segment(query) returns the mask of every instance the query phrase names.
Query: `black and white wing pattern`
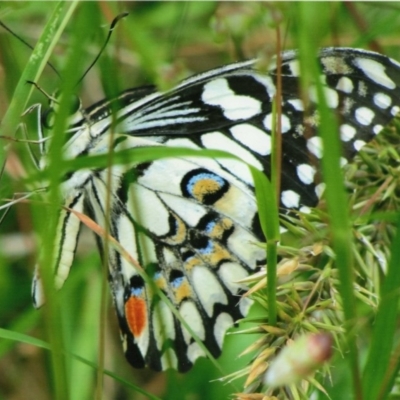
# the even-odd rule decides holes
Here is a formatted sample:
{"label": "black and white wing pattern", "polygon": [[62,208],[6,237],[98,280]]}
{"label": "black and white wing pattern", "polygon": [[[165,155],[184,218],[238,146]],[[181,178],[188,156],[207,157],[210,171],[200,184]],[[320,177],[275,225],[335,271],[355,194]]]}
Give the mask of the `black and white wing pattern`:
{"label": "black and white wing pattern", "polygon": [[[147,366],[155,370],[171,368],[186,372],[204,352],[167,305],[154,290],[154,285],[164,293],[197,337],[215,358],[220,354],[225,332],[238,318],[245,315],[250,303],[239,296],[243,288],[236,282],[265,265],[265,251],[256,243],[265,240],[259,227],[253,181],[246,164],[230,159],[183,157],[167,158],[145,163],[130,163],[113,166],[111,188],[106,188],[107,173],[104,169],[71,171],[61,186],[65,206],[81,212],[89,213],[100,226],[105,226],[106,192],[111,191],[111,215],[110,232],[144,268],[152,283],[146,282],[136,269],[115,250],[109,249],[109,279],[119,321],[125,354],[134,368]],[[217,149],[229,151],[270,176],[272,101],[276,91],[276,66],[272,66],[268,73],[257,72],[254,60],[224,66],[189,78],[167,93],[159,93],[152,87],[128,90],[113,100],[100,102],[85,110],[70,128],[73,135],[63,148],[66,158],[151,146],[163,147],[167,156],[169,147],[176,146],[194,149]],[[328,105],[339,117],[339,134],[343,145],[344,161],[349,159],[397,114],[400,104],[400,64],[380,54],[348,48],[327,48],[320,51],[318,59],[321,67],[323,84]],[[309,88],[310,103],[306,111],[299,95],[299,67],[295,50],[282,53],[282,169],[280,203],[283,209],[306,209],[318,203],[318,161],[324,152],[318,133],[318,115],[314,86]],[[73,214],[62,210],[59,221],[54,272],[57,286],[61,287],[69,272],[77,242],[80,222]],[[33,293],[35,305],[40,306],[43,301],[40,277],[38,273],[34,278]],[[111,117],[111,105],[118,100],[119,111]],[[112,120],[114,136],[112,150],[109,144]]]}

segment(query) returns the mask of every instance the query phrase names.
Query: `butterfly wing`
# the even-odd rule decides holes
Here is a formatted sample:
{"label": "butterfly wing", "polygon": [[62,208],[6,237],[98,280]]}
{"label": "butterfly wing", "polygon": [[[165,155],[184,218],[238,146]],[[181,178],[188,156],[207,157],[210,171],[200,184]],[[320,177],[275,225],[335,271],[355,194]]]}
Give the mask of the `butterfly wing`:
{"label": "butterfly wing", "polygon": [[[164,301],[158,291],[162,292],[187,323],[197,338],[215,357],[220,354],[225,331],[236,319],[245,314],[248,304],[238,298],[242,287],[234,282],[256,270],[265,262],[265,251],[255,244],[263,238],[257,223],[257,210],[252,179],[246,165],[231,159],[186,158],[164,159],[137,165],[112,166],[110,232],[146,270],[147,279],[117,252],[109,249],[110,282],[119,320],[126,356],[134,367],[149,366],[157,371],[173,367],[185,372],[204,351]],[[255,60],[222,67],[188,79],[169,92],[162,94],[147,89],[142,92],[125,92],[124,104],[115,117],[114,151],[145,146],[162,146],[167,153],[170,146],[226,150],[269,175],[273,118],[272,100],[276,92],[276,69],[273,65],[267,74],[255,70]],[[358,50],[329,48],[321,51],[318,58],[322,74],[318,79],[322,80],[328,106],[339,115],[339,134],[343,143],[344,159],[348,159],[383,128],[397,113],[400,102],[400,65],[380,54]],[[323,152],[322,143],[317,135],[319,123],[315,85],[311,85],[306,94],[310,101],[306,107],[299,93],[299,69],[296,51],[282,53],[282,151],[281,206],[289,210],[317,205],[318,197],[318,164]],[[108,152],[112,119],[105,103],[86,112],[93,123],[73,138],[65,149],[68,157]],[[106,171],[99,170],[78,176],[78,170],[68,178],[73,190],[83,190],[87,208],[99,225],[105,226],[105,200],[108,193]]]}
{"label": "butterfly wing", "polygon": [[[130,263],[117,252],[110,249],[110,281],[127,357],[134,366],[141,367],[147,365],[156,370],[173,367],[181,371],[187,371],[199,356],[205,353],[155,291],[154,286],[160,289],[178,311],[198,338],[214,356],[220,355],[224,333],[248,308],[248,300],[240,300],[238,294],[242,288],[236,282],[265,263],[265,250],[257,245],[261,237],[254,232],[253,223],[257,210],[253,192],[233,175],[223,170],[217,161],[211,159],[183,158],[159,160],[149,164],[137,165],[118,174],[118,188],[112,198],[112,234],[130,254],[144,266],[151,282],[147,282]],[[91,187],[94,192],[86,194],[88,199],[103,198],[106,186],[106,176],[104,172],[97,175]],[[97,221],[104,220],[104,205],[91,204],[92,213]]]}
{"label": "butterfly wing", "polygon": [[[141,104],[124,110],[119,130],[135,136],[146,136],[169,143],[179,137],[187,137],[200,147],[229,151],[270,175],[270,163],[272,118],[272,100],[276,93],[276,67],[272,64],[267,74],[256,71],[256,60],[230,65],[195,76],[183,82],[175,89],[159,97],[142,100]],[[400,68],[397,62],[385,56],[372,52],[348,48],[327,48],[321,50],[318,58],[321,74],[318,79],[322,82],[327,104],[338,116],[340,138],[343,144],[343,163],[349,160],[389,122],[399,112],[400,94]],[[302,96],[299,91],[300,84],[298,54],[293,50],[282,53],[282,148],[281,205],[285,208],[299,208],[303,206],[314,206],[319,198],[315,190],[320,181],[318,170],[323,151],[321,139],[317,135],[319,121],[315,83],[311,85]],[[238,177],[252,186],[252,181],[245,166],[235,166]],[[229,170],[233,160],[223,160],[222,164]],[[308,105],[304,104],[302,97],[308,98]]]}
{"label": "butterfly wing", "polygon": [[[132,203],[144,208],[138,212],[145,220],[146,231],[153,231],[147,247],[151,247],[152,263],[156,265],[155,280],[173,304],[214,356],[219,355],[225,330],[245,311],[237,307],[240,288],[231,283],[253,271],[263,262],[265,255],[254,243],[262,237],[254,222],[257,217],[252,180],[246,166],[230,159],[209,160],[157,160],[142,169],[135,185],[141,187]],[[275,92],[275,69],[267,76],[251,70],[252,64],[246,62],[191,78],[169,93],[142,106],[128,116],[129,126],[128,135],[143,136],[150,141],[155,140],[164,145],[214,149],[229,151],[270,175],[270,163],[272,120],[271,102]],[[328,106],[340,115],[339,126],[345,159],[349,159],[387,124],[397,112],[400,101],[398,86],[400,80],[398,64],[383,56],[372,53],[347,49],[326,49],[321,52],[319,59]],[[281,205],[288,209],[317,204],[318,164],[323,152],[321,140],[316,136],[318,129],[318,114],[314,87],[309,88],[310,103],[306,111],[299,94],[298,60],[295,52],[283,54],[282,131],[282,182]],[[156,370],[171,366],[185,371],[203,352],[168,308],[153,296],[150,301],[145,283],[141,280],[139,293],[137,275],[132,269],[135,284],[125,279],[124,313],[118,312],[127,356],[133,366],[139,359]],[[143,343],[129,322],[137,319],[136,307],[138,294],[145,296],[146,314],[150,316],[142,320],[146,339]],[[172,345],[164,361],[163,344],[169,340]],[[163,335],[159,331],[160,317],[166,321]],[[164,220],[164,229],[158,233],[152,230]],[[221,236],[213,237],[215,227]],[[125,307],[131,300],[135,307]],[[155,312],[154,301],[161,311]],[[128,215],[136,215],[129,208]]]}
{"label": "butterfly wing", "polygon": [[[65,197],[63,207],[59,213],[53,252],[53,258],[54,274],[55,278],[54,283],[56,289],[60,289],[63,285],[68,276],[74,257],[77,245],[81,223],[78,217],[68,210],[76,211],[80,213],[84,213],[84,193],[80,190],[73,190]],[[44,304],[45,300],[42,280],[39,265],[36,265],[32,286],[32,298],[34,307],[39,308]]]}

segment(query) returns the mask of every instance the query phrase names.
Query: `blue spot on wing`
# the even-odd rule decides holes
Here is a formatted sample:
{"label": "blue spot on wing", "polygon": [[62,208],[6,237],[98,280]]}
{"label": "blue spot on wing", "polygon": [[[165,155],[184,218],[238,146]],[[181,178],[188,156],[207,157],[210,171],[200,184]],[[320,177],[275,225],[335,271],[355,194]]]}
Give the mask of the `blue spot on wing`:
{"label": "blue spot on wing", "polygon": [[204,231],[206,234],[210,234],[212,233],[214,229],[217,224],[215,221],[210,221],[206,226],[204,230]]}
{"label": "blue spot on wing", "polygon": [[212,180],[216,182],[222,188],[225,184],[225,180],[219,176],[213,173],[209,172],[203,172],[191,177],[187,185],[188,190],[191,194],[192,193],[194,192],[194,188],[197,183],[204,180]]}
{"label": "blue spot on wing", "polygon": [[135,297],[142,297],[142,296],[144,292],[144,288],[143,287],[141,288],[131,288],[131,295]]}
{"label": "blue spot on wing", "polygon": [[133,275],[130,279],[129,286],[127,287],[129,295],[131,296],[138,297],[143,297],[145,288],[143,279],[138,275]]}
{"label": "blue spot on wing", "polygon": [[204,255],[208,255],[212,253],[214,249],[214,245],[213,244],[209,239],[206,244],[206,246],[199,248],[198,249],[200,253]]}
{"label": "blue spot on wing", "polygon": [[182,271],[174,269],[170,272],[169,280],[170,284],[173,289],[178,289],[183,283],[185,279],[184,275],[183,275]]}
{"label": "blue spot on wing", "polygon": [[182,195],[187,198],[195,199],[200,202],[209,205],[213,204],[221,198],[229,189],[229,182],[220,176],[203,168],[198,168],[190,171],[182,178],[181,187]]}
{"label": "blue spot on wing", "polygon": [[179,277],[175,278],[175,279],[171,281],[171,286],[173,289],[177,289],[183,284],[184,280],[184,278],[182,277]]}
{"label": "blue spot on wing", "polygon": [[161,276],[161,274],[162,276],[161,271],[156,271],[158,272],[155,272],[153,276],[153,280],[158,280]]}

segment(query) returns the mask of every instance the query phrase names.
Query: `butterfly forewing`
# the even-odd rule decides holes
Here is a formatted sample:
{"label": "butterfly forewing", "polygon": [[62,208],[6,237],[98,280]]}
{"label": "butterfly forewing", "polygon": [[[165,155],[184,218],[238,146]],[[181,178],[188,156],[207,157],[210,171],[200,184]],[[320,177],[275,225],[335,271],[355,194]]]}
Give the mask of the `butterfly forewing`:
{"label": "butterfly forewing", "polygon": [[[257,71],[255,60],[222,67],[190,78],[166,93],[158,93],[151,87],[126,91],[117,99],[98,103],[84,111],[80,128],[65,146],[66,158],[74,158],[84,154],[108,153],[111,130],[114,138],[113,151],[151,146],[164,148],[167,155],[169,147],[185,147],[193,149],[216,149],[230,152],[243,160],[184,157],[177,159],[167,158],[140,164],[134,162],[112,166],[111,187],[107,187],[107,174],[105,170],[72,172],[62,186],[66,200],[78,192],[85,200],[85,208],[98,224],[105,226],[107,192],[111,195],[110,232],[145,269],[148,280],[144,278],[131,263],[115,250],[109,251],[109,276],[126,355],[130,363],[136,367],[148,366],[158,371],[172,367],[182,371],[188,370],[196,359],[205,353],[200,340],[213,356],[220,355],[225,331],[248,310],[249,302],[239,298],[243,287],[236,282],[260,268],[265,262],[265,252],[258,242],[265,240],[259,228],[253,181],[245,162],[270,175],[271,138],[273,123],[272,101],[276,93],[276,69],[273,64],[268,72]],[[400,102],[400,65],[394,61],[376,53],[346,48],[326,48],[319,55],[321,74],[317,79],[323,83],[327,104],[338,116],[339,135],[343,144],[343,162],[350,159],[363,145],[377,134],[397,113]],[[316,91],[314,83],[301,95],[297,52],[291,51],[282,53],[282,169],[280,204],[283,209],[298,209],[317,205],[319,189],[319,160],[323,153],[322,143],[317,135],[319,122]],[[69,235],[76,235],[76,228],[63,213],[60,224],[64,231],[59,240],[58,264],[65,270],[72,264]],[[190,328],[190,333],[163,300],[160,290]],[[114,120],[111,115],[112,104],[118,104]]]}

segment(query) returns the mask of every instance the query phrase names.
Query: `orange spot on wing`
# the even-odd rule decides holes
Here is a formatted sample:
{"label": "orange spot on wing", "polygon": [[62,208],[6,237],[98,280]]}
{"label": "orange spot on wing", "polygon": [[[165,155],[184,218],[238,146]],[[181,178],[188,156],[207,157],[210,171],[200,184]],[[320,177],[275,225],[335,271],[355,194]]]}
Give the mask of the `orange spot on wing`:
{"label": "orange spot on wing", "polygon": [[129,328],[132,333],[134,337],[138,337],[142,334],[145,327],[147,323],[147,312],[146,303],[143,299],[131,296],[125,304],[125,315]]}
{"label": "orange spot on wing", "polygon": [[193,294],[190,286],[186,280],[180,287],[174,291],[175,293],[176,300],[179,304],[182,300],[189,298],[191,298]]}

